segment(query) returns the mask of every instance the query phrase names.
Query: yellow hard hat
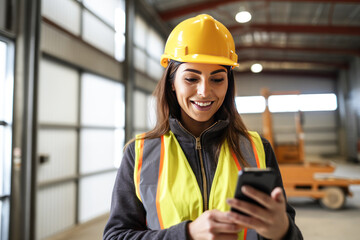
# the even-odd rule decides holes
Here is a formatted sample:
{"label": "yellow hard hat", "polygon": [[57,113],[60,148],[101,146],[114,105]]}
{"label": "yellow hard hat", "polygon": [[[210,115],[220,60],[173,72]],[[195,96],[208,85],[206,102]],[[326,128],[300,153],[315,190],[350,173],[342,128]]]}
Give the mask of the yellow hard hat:
{"label": "yellow hard hat", "polygon": [[170,60],[170,59],[181,62],[205,63],[214,64],[226,65],[234,67],[239,66],[237,62],[238,57],[235,51],[235,46],[233,38],[230,32],[223,24],[216,20],[211,16],[206,14],[202,14],[195,17],[185,20],[177,25],[170,34],[167,40],[164,53],[161,57],[161,65],[166,68]]}

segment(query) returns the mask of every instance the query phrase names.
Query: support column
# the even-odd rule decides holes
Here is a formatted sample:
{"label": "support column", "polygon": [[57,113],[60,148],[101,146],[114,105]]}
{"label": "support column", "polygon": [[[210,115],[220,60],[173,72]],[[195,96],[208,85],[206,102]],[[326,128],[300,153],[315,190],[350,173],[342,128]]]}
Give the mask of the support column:
{"label": "support column", "polygon": [[36,225],[36,171],[37,167],[36,154],[37,112],[37,91],[38,75],[39,53],[40,32],[41,24],[41,0],[27,0],[20,2],[24,8],[24,18],[22,23],[23,27],[24,51],[23,71],[24,89],[24,97],[23,128],[21,174],[21,206],[22,210],[21,217],[21,239],[26,240],[34,240],[36,237],[35,229]]}
{"label": "support column", "polygon": [[125,49],[124,73],[125,89],[125,141],[130,140],[133,136],[134,124],[133,126],[134,104],[133,98],[134,92],[134,70],[133,61],[134,43],[133,39],[134,33],[135,11],[135,1],[131,0],[126,0],[126,18]]}

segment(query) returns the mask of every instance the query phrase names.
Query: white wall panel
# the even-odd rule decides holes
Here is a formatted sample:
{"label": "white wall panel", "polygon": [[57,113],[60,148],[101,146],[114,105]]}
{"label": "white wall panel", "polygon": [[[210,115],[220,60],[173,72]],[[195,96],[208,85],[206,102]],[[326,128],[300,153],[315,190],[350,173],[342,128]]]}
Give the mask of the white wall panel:
{"label": "white wall panel", "polygon": [[10,199],[8,198],[5,199],[0,201],[0,239],[10,239],[9,236],[9,230],[10,220],[9,222],[10,216]]}
{"label": "white wall panel", "polygon": [[337,112],[333,111],[329,112],[308,112],[304,113],[304,125],[305,131],[308,127],[308,129],[315,128],[334,128],[334,131],[337,126],[337,119],[336,121],[337,116]]}
{"label": "white wall panel", "polygon": [[61,185],[53,186],[50,188],[45,188],[37,191],[37,195],[36,218],[36,239],[43,239],[60,232],[65,230],[75,225],[76,207],[76,187],[75,183],[67,183]]}
{"label": "white wall panel", "polygon": [[11,175],[12,153],[12,127],[10,126],[0,126],[0,194],[6,195],[10,195],[11,191]]}
{"label": "white wall panel", "polygon": [[164,68],[160,65],[160,58],[156,61],[153,59],[148,58],[147,61],[147,74],[153,79],[157,81],[159,81],[162,76],[163,72],[164,72]]}
{"label": "white wall panel", "polygon": [[80,174],[89,173],[109,169],[120,164],[123,152],[122,150],[124,145],[124,131],[123,129],[116,131],[112,130],[94,129],[81,129],[80,162]]}
{"label": "white wall panel", "polygon": [[38,118],[40,123],[77,124],[78,99],[79,77],[77,70],[43,59],[40,61],[39,100],[39,114]]}
{"label": "white wall panel", "polygon": [[[7,139],[6,140],[5,133],[5,127],[0,125],[0,195],[4,195],[3,190],[4,173],[5,155],[4,153],[5,149],[5,143]],[[0,218],[1,220],[1,216]]]}
{"label": "white wall panel", "polygon": [[[337,126],[337,111],[331,111],[329,112],[303,112],[304,123],[303,127],[304,133],[306,159],[310,159],[314,155],[338,154],[339,152]],[[275,143],[279,144],[296,143],[296,129],[294,113],[274,113],[272,116],[274,136]],[[261,134],[263,129],[262,120],[262,114],[241,114],[245,124],[249,130],[257,131]]]}
{"label": "white wall panel", "polygon": [[83,39],[113,57],[114,57],[115,45],[114,40],[115,42],[114,30],[110,28],[94,16],[89,13],[90,12],[84,11],[83,14]]}
{"label": "white wall panel", "polygon": [[147,119],[147,126],[150,130],[151,129],[155,126],[157,118],[156,115],[156,98],[154,96],[150,95],[146,98],[148,98],[147,103],[147,110],[148,114]]}
{"label": "white wall panel", "polygon": [[42,182],[61,178],[70,176],[74,176],[76,173],[77,141],[77,133],[75,130],[53,129],[41,129],[38,133],[38,154],[45,154],[49,155],[49,161],[43,164],[39,164],[38,170],[38,182]]}
{"label": "white wall panel", "polygon": [[338,137],[336,132],[334,131],[319,132],[313,131],[307,131],[305,136],[305,141],[313,141],[311,142],[318,141],[331,141],[335,142],[338,141]]}
{"label": "white wall panel", "polygon": [[13,103],[13,92],[14,84],[13,77],[12,73],[7,70],[12,69],[11,62],[8,58],[9,51],[12,52],[8,46],[5,42],[0,41],[0,120],[3,120],[10,124],[12,123]]}
{"label": "white wall panel", "polygon": [[144,51],[136,47],[135,49],[134,47],[134,59],[133,57],[134,64],[134,68],[137,70],[141,71],[141,72],[145,73],[146,71],[147,66],[146,65],[147,57]]}
{"label": "white wall panel", "polygon": [[42,4],[42,15],[47,18],[53,21],[57,24],[66,29],[72,33],[76,35],[80,35],[80,28],[81,10],[79,4],[72,0],[63,0],[59,1],[49,0],[43,0],[41,6]]}
{"label": "white wall panel", "polygon": [[92,219],[106,213],[110,211],[111,197],[115,179],[116,175],[116,171],[112,172],[99,175],[87,177],[80,180],[79,208],[79,221],[82,223]]}
{"label": "white wall panel", "polygon": [[135,18],[134,29],[134,42],[136,45],[137,46],[144,50],[146,49],[147,37],[148,27],[144,20],[138,15],[137,14]]}
{"label": "white wall panel", "polygon": [[121,84],[96,75],[86,73],[82,74],[81,121],[82,125],[103,126],[108,126],[125,127],[125,99],[124,86]]}
{"label": "white wall panel", "polygon": [[96,0],[83,0],[83,4],[98,16],[112,26],[114,26],[115,13],[115,9],[118,7],[117,0],[104,0],[100,1]]}
{"label": "white wall panel", "polygon": [[114,45],[115,43],[115,56],[116,60],[121,62],[125,60],[125,45],[126,41],[125,36],[123,33],[115,33],[115,40]]}
{"label": "white wall panel", "polygon": [[328,144],[324,145],[320,144],[306,144],[305,142],[305,151],[306,155],[326,155],[337,154],[338,152],[338,147],[336,143],[332,144]]}
{"label": "white wall panel", "polygon": [[5,82],[6,84],[5,78],[6,80],[6,57],[7,47],[5,42],[0,41],[0,120],[4,120],[5,118],[5,108],[7,104],[5,104],[5,100],[4,95],[6,91]]}
{"label": "white wall panel", "polygon": [[147,38],[148,36],[147,50],[148,54],[154,59],[159,59],[159,63],[161,56],[163,54],[164,50],[164,42],[160,36],[154,29],[150,28],[148,34]]}
{"label": "white wall panel", "polygon": [[335,86],[336,82],[332,79],[324,77],[305,77],[293,75],[294,76],[274,75],[266,75],[268,76],[253,74],[243,74],[239,75],[235,74],[236,85],[237,89],[237,96],[257,96],[261,95],[260,90],[265,87],[272,91],[300,91],[301,94],[326,93],[331,93],[335,92]]}
{"label": "white wall panel", "polygon": [[291,131],[295,132],[296,131],[295,114],[293,113],[274,113],[276,114],[272,114],[272,116],[273,128],[275,132],[278,131],[283,131],[281,132],[287,131]]}
{"label": "white wall panel", "polygon": [[293,133],[277,133],[275,136],[275,142],[278,144],[296,144],[297,142],[297,136],[295,132]]}
{"label": "white wall panel", "polygon": [[262,119],[261,114],[240,114],[243,121],[245,125],[248,129],[248,130],[252,131],[256,131],[260,133],[262,132]]}
{"label": "white wall panel", "polygon": [[134,112],[134,127],[137,128],[143,129],[146,128],[147,124],[147,97],[145,93],[138,91],[134,91],[134,107],[135,105]]}

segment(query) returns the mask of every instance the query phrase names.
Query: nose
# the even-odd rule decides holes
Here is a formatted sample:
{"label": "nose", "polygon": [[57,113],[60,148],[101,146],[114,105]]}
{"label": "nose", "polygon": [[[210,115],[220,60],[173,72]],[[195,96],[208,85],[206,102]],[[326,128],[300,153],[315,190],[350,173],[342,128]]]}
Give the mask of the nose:
{"label": "nose", "polygon": [[211,90],[211,87],[208,81],[204,79],[203,79],[198,83],[197,90],[197,94],[204,97],[208,96]]}

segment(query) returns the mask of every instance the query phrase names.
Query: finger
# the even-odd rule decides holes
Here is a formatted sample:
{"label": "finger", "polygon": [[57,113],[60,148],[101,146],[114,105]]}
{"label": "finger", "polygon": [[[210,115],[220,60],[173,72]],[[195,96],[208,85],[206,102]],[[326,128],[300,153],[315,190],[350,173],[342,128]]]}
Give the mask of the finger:
{"label": "finger", "polygon": [[[216,234],[221,233],[237,234],[237,233],[243,229],[243,228],[236,224],[232,221],[231,222],[233,223],[227,223],[213,222],[210,227],[209,231]],[[230,220],[228,217],[228,221]]]}
{"label": "finger", "polygon": [[272,204],[272,200],[273,201],[269,195],[250,186],[246,185],[241,188],[241,191],[246,195],[254,200],[259,203],[266,208],[271,208]]}
{"label": "finger", "polygon": [[243,215],[232,212],[228,212],[227,215],[231,220],[245,228],[250,228],[255,229],[264,228],[266,225],[266,223],[256,218]]}
{"label": "finger", "polygon": [[222,212],[218,210],[211,210],[209,213],[209,218],[214,221],[216,222],[223,223],[234,223],[230,221],[227,216],[225,212]]}
{"label": "finger", "polygon": [[276,187],[271,193],[271,197],[276,201],[280,203],[281,203],[285,202],[285,199],[283,191],[281,187]]}
{"label": "finger", "polygon": [[[236,199],[228,199],[227,201],[230,206],[249,215],[249,216],[257,218],[263,221],[265,221],[269,218],[271,217],[271,212],[262,207],[256,205],[248,202]],[[237,215],[242,215],[240,214],[239,214]]]}
{"label": "finger", "polygon": [[217,234],[214,239],[225,240],[236,240],[238,239],[238,235],[237,233],[235,234]]}

